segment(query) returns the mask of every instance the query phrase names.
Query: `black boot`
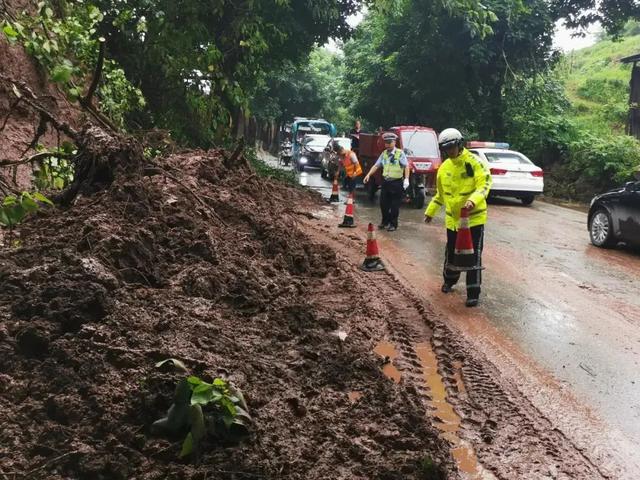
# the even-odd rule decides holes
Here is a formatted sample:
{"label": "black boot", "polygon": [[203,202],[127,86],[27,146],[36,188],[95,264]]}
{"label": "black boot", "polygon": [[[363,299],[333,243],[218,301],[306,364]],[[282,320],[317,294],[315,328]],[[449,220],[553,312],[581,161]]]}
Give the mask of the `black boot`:
{"label": "black boot", "polygon": [[446,294],[447,293],[451,293],[449,292],[453,291],[453,286],[448,284],[444,283],[441,288],[441,292]]}

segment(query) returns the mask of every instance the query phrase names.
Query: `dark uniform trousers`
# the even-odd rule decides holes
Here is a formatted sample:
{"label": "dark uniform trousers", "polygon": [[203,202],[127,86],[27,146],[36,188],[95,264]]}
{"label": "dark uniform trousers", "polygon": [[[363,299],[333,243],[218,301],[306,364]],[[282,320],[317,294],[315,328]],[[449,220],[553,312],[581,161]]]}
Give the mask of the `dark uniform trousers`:
{"label": "dark uniform trousers", "polygon": [[[470,227],[474,249],[474,255],[476,270],[470,270],[466,272],[466,278],[467,298],[474,299],[479,298],[481,290],[481,282],[482,278],[481,274],[483,241],[484,233],[484,225]],[[456,284],[460,278],[461,272],[448,269],[449,264],[453,264],[457,232],[447,229],[447,241],[443,274],[445,284],[452,286]]]}
{"label": "dark uniform trousers", "polygon": [[398,222],[399,210],[404,196],[403,179],[384,179],[382,183],[380,203],[382,215],[382,224],[391,225],[397,228]]}
{"label": "dark uniform trousers", "polygon": [[350,177],[345,175],[344,179],[343,180],[343,187],[346,191],[350,193],[354,191],[356,187],[358,177]]}

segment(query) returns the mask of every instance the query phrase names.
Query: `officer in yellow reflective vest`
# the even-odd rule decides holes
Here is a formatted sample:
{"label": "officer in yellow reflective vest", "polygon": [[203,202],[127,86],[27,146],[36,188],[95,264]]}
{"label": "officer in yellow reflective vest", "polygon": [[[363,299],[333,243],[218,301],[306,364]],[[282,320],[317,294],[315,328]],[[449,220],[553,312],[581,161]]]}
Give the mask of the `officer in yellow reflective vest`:
{"label": "officer in yellow reflective vest", "polygon": [[466,277],[467,297],[466,306],[473,307],[478,305],[481,288],[481,275],[484,228],[487,218],[487,199],[492,183],[490,171],[485,165],[465,148],[462,134],[456,129],[450,128],[442,131],[439,137],[439,146],[448,157],[438,169],[436,185],[438,190],[425,211],[425,220],[428,224],[444,205],[446,212],[447,242],[443,272],[444,281],[440,291],[448,294],[460,278],[460,272],[448,268],[453,259],[457,232],[462,208],[469,209],[469,224],[473,241],[476,269],[467,271]]}
{"label": "officer in yellow reflective vest", "polygon": [[405,194],[405,190],[409,185],[409,179],[410,171],[408,161],[404,152],[396,147],[397,135],[389,132],[384,134],[383,138],[385,145],[385,149],[363,180],[365,184],[369,182],[371,176],[381,167],[383,179],[381,190],[380,203],[382,216],[382,220],[379,229],[386,229],[391,232],[397,230],[398,224],[399,209]]}

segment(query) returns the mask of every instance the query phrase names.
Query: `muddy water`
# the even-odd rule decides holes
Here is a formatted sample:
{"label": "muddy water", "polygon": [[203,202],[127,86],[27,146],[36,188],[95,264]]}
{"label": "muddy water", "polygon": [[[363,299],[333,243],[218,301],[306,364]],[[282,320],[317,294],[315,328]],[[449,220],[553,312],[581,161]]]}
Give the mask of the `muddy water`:
{"label": "muddy water", "polygon": [[[459,433],[461,420],[451,405],[447,402],[445,385],[438,371],[437,357],[427,342],[414,345],[414,349],[419,359],[422,369],[424,383],[429,393],[430,399],[426,402],[428,407],[433,410],[434,426],[440,430],[442,437],[452,445],[452,455],[462,475],[465,480],[495,480],[495,477],[480,464],[473,449],[470,444],[460,438]],[[374,352],[384,358],[386,362],[383,366],[383,374],[397,383],[401,380],[402,375],[392,362],[399,356],[393,342],[382,341],[374,348]],[[354,403],[359,397],[357,392],[349,392],[349,399]],[[459,382],[458,389],[464,388],[462,378],[458,373]]]}
{"label": "muddy water", "polygon": [[[428,343],[418,343],[414,347],[423,369],[424,381],[430,392],[431,400],[427,403],[434,410],[435,426],[442,432],[442,436],[452,444],[452,454],[463,477],[469,480],[495,480],[495,476],[488,471],[479,463],[475,453],[470,444],[461,439],[459,434],[461,419],[451,405],[447,402],[445,385],[442,378],[438,372],[438,364],[435,354]],[[464,384],[457,368],[459,381],[458,389]]]}
{"label": "muddy water", "polygon": [[[589,245],[585,213],[539,202],[525,208],[515,201],[499,200],[491,202],[484,257],[486,266],[481,307],[472,312],[464,308],[464,287],[445,297],[440,292],[444,229],[442,218],[437,218],[430,226],[423,223],[423,212],[403,207],[400,214],[400,229],[395,233],[379,232],[378,244],[390,265],[443,315],[468,340],[484,351],[505,377],[517,384],[539,410],[601,465],[623,464],[624,472],[611,478],[637,480],[640,467],[640,358],[640,253],[627,249],[602,250]],[[357,191],[355,219],[359,227],[379,220],[379,206],[368,203],[363,193]],[[300,175],[300,181],[328,197],[332,186],[311,170]]]}
{"label": "muddy water", "polygon": [[396,383],[400,382],[402,376],[400,372],[393,363],[393,361],[398,355],[394,345],[389,342],[382,342],[375,347],[374,352],[384,358],[385,362],[382,369],[384,375],[391,379]]}

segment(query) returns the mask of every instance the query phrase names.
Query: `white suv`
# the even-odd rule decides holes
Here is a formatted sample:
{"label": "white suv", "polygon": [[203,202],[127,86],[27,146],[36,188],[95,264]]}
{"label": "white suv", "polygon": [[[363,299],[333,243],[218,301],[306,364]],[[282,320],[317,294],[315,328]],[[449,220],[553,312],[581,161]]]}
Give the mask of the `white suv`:
{"label": "white suv", "polygon": [[505,143],[481,142],[467,142],[467,149],[489,167],[492,177],[492,186],[490,196],[518,197],[525,205],[529,205],[534,201],[535,196],[542,193],[544,187],[543,170],[528,159],[525,155],[509,149],[509,145]]}

